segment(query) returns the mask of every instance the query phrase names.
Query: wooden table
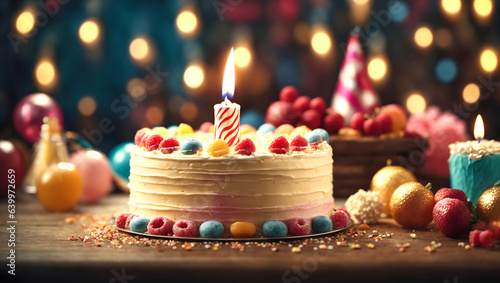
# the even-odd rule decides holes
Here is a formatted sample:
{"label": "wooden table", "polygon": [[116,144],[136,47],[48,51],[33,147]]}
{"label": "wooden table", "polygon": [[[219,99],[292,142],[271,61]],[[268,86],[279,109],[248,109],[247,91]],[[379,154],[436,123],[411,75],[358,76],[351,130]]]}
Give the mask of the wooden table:
{"label": "wooden table", "polygon": [[[63,279],[69,282],[141,282],[161,278],[161,282],[173,282],[188,278],[190,282],[307,282],[324,282],[338,280],[366,281],[370,280],[410,282],[419,281],[442,282],[465,282],[475,280],[500,282],[500,246],[493,249],[474,248],[467,250],[459,246],[459,242],[468,243],[466,236],[456,239],[447,238],[437,231],[424,230],[415,232],[416,239],[410,237],[411,231],[400,227],[388,218],[377,225],[372,225],[367,234],[354,238],[348,238],[348,242],[362,246],[359,250],[346,247],[338,247],[334,240],[325,246],[334,246],[333,250],[314,250],[320,243],[311,243],[301,249],[301,253],[292,253],[288,243],[279,244],[279,250],[275,253],[268,247],[264,248],[243,243],[244,251],[223,245],[217,251],[206,249],[203,243],[196,245],[189,251],[184,250],[181,243],[176,245],[177,249],[127,245],[118,249],[103,241],[101,248],[94,244],[67,240],[72,236],[85,236],[85,230],[77,221],[71,225],[64,220],[69,217],[78,218],[75,213],[109,214],[126,208],[127,196],[123,194],[112,194],[96,205],[78,205],[72,213],[51,213],[44,210],[33,195],[18,196],[16,207],[16,277],[7,274],[6,257],[10,255],[7,240],[10,235],[7,229],[0,229],[1,243],[2,272],[0,282],[15,280],[19,282],[58,282]],[[377,242],[367,236],[375,229],[380,233],[392,233],[392,237]],[[2,223],[7,221],[7,200],[1,199]],[[432,253],[424,251],[424,247],[430,245],[432,241],[443,245]],[[410,243],[405,252],[401,252],[396,245]],[[290,242],[295,248],[304,241]],[[370,249],[367,245],[372,242],[376,248]],[[344,200],[337,200],[337,205],[342,205]]]}

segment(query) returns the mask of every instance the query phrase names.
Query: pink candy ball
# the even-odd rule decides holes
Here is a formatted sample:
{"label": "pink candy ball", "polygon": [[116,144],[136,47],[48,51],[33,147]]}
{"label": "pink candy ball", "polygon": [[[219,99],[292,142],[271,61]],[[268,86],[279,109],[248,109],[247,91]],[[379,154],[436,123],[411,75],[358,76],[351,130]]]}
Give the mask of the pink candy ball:
{"label": "pink candy ball", "polygon": [[43,93],[36,93],[24,97],[16,106],[14,110],[13,117],[14,127],[19,134],[30,143],[36,143],[40,138],[40,132],[44,117],[50,117],[48,118],[57,117],[60,126],[63,122],[63,115],[61,109],[55,100]]}
{"label": "pink candy ball", "polygon": [[82,203],[88,204],[95,203],[108,194],[112,186],[112,178],[110,166],[106,156],[95,150],[81,150],[71,154],[71,161],[81,174],[83,181],[83,189],[80,201]]}

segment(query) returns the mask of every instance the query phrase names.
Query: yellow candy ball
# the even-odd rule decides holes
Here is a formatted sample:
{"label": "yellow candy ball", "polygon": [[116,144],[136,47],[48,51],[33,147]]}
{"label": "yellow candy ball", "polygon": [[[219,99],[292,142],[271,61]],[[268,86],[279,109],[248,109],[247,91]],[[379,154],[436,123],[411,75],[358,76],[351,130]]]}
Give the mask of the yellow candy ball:
{"label": "yellow candy ball", "polygon": [[299,135],[304,136],[308,133],[311,132],[311,129],[304,125],[302,126],[300,126],[292,130],[293,131],[289,134],[292,136],[296,136]]}
{"label": "yellow candy ball", "polygon": [[240,134],[244,135],[245,134],[255,133],[256,131],[256,129],[252,126],[248,124],[245,124],[240,126]]}
{"label": "yellow candy ball", "polygon": [[216,139],[218,140],[215,140],[208,146],[207,153],[215,157],[220,157],[225,155],[229,153],[229,148],[227,144],[224,140]]}
{"label": "yellow candy ball", "polygon": [[67,211],[74,207],[78,202],[82,193],[83,183],[81,175],[73,164],[65,162],[59,162],[61,163],[51,165],[42,172],[38,178],[36,183],[37,189],[37,197],[42,204],[47,210],[56,211]]}
{"label": "yellow candy ball", "polygon": [[178,127],[177,131],[177,135],[182,136],[186,135],[190,135],[194,133],[194,132],[193,128],[189,125],[184,123],[181,123]]}
{"label": "yellow candy ball", "polygon": [[169,133],[168,129],[164,127],[156,127],[152,129],[152,132],[158,134],[163,137],[168,135]]}
{"label": "yellow candy ball", "polygon": [[230,231],[234,238],[249,238],[253,237],[256,231],[256,227],[253,223],[247,222],[236,222],[230,225]]}
{"label": "yellow candy ball", "polygon": [[292,125],[288,124],[285,124],[281,125],[275,129],[274,133],[276,136],[281,135],[287,135],[291,133],[294,129],[294,127]]}

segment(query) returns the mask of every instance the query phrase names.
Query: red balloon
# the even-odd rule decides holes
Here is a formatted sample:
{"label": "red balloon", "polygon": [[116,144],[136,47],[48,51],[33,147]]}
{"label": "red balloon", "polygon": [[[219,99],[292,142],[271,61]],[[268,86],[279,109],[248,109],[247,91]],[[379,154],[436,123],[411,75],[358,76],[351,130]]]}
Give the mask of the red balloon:
{"label": "red balloon", "polygon": [[57,117],[60,126],[62,126],[63,116],[61,109],[55,100],[43,93],[35,93],[25,97],[15,106],[13,117],[14,126],[18,133],[25,139],[31,143],[35,143],[39,140],[41,127],[44,117]]}
{"label": "red balloon", "polygon": [[24,157],[21,151],[15,144],[10,141],[4,140],[0,140],[0,159],[3,162],[0,162],[0,197],[6,197],[9,189],[19,192],[21,191],[21,186],[25,174],[26,166]]}

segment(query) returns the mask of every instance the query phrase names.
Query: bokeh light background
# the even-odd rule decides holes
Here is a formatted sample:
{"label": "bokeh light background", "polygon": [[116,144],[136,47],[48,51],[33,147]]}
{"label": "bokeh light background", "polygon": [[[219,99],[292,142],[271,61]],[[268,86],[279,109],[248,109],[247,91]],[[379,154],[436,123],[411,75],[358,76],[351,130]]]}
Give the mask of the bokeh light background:
{"label": "bokeh light background", "polygon": [[369,73],[383,104],[396,103],[402,105],[411,113],[423,112],[428,105],[438,105],[441,109],[452,111],[467,122],[471,136],[475,116],[480,113],[484,117],[487,139],[500,138],[500,81],[498,59],[500,52],[500,17],[498,13],[500,1],[488,0],[392,1],[374,0],[281,0],[117,1],[73,1],[67,0],[15,1],[0,1],[0,33],[3,39],[0,48],[0,138],[16,135],[12,126],[12,111],[17,102],[30,93],[45,92],[54,98],[63,107],[65,128],[90,137],[104,119],[112,121],[101,141],[92,143],[106,153],[120,142],[132,140],[136,130],[142,127],[165,126],[186,122],[197,128],[203,121],[213,121],[213,104],[221,102],[221,90],[224,68],[230,48],[234,46],[236,71],[236,89],[234,101],[242,105],[243,122],[265,112],[268,105],[278,98],[279,89],[287,85],[296,85],[302,93],[312,97],[321,96],[330,104],[349,35],[355,26],[360,26],[360,37],[367,60]]}

